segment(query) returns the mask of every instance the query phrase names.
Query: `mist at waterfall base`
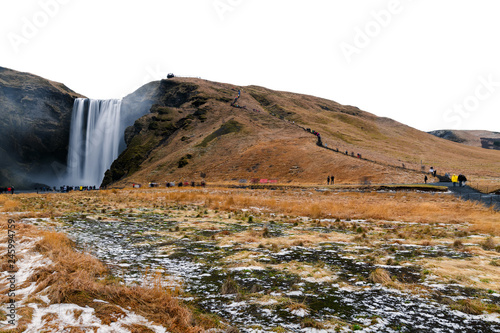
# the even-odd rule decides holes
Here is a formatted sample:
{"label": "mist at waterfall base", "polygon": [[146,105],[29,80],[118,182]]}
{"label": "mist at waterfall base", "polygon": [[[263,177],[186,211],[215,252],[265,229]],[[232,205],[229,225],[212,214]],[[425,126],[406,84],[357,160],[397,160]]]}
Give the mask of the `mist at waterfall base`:
{"label": "mist at waterfall base", "polygon": [[75,100],[72,113],[67,165],[67,175],[64,180],[65,185],[74,186],[89,186],[99,188],[102,182],[105,173],[110,167],[113,162],[125,148],[124,134],[125,126],[121,118],[121,107],[122,101],[117,99],[105,100],[84,99],[80,98]]}

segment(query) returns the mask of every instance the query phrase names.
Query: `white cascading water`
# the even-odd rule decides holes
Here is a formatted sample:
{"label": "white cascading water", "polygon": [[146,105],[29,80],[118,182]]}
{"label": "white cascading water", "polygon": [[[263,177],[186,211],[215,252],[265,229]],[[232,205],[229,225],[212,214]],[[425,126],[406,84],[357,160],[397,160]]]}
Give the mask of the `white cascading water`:
{"label": "white cascading water", "polygon": [[68,177],[67,181],[69,186],[94,186],[99,187],[102,182],[105,173],[119,154],[120,144],[123,139],[124,134],[121,128],[120,116],[121,100],[98,100],[78,98],[76,99],[73,107],[70,134],[70,138],[68,156]]}

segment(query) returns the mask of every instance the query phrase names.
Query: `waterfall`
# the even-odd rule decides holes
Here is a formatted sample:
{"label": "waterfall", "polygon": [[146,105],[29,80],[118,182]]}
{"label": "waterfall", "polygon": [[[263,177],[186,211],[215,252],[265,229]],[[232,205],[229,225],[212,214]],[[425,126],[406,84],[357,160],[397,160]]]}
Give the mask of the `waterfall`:
{"label": "waterfall", "polygon": [[73,107],[70,134],[70,138],[68,154],[68,185],[75,186],[94,186],[99,187],[104,177],[105,172],[109,169],[113,161],[118,157],[120,146],[124,138],[120,118],[121,100],[98,100],[78,98],[76,99]]}

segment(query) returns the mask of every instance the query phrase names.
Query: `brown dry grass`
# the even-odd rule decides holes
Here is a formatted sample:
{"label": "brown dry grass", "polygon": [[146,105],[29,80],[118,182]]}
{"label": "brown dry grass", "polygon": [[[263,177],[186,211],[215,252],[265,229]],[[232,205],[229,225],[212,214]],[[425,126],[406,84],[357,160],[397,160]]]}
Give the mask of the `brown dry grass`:
{"label": "brown dry grass", "polygon": [[467,260],[447,259],[427,259],[422,261],[421,263],[425,268],[430,270],[434,274],[438,276],[445,281],[458,281],[460,284],[474,288],[491,289],[495,290],[499,293],[500,289],[500,267],[488,264],[490,263],[490,258],[486,257],[475,257]]}
{"label": "brown dry grass", "polygon": [[467,183],[469,186],[483,193],[492,193],[499,192],[500,190],[500,179],[498,178],[494,178],[492,179],[475,179],[472,181]]}
{"label": "brown dry grass", "polygon": [[130,325],[124,325],[124,329],[125,328],[131,332],[134,333],[154,333],[156,332],[143,325],[133,324]]}
{"label": "brown dry grass", "polygon": [[451,309],[460,311],[469,314],[476,315],[480,315],[486,312],[500,312],[500,308],[498,305],[489,303],[484,303],[480,300],[476,299],[461,299],[456,301],[450,300],[452,299],[448,299],[444,302],[449,305]]}
{"label": "brown dry grass", "polygon": [[216,190],[212,191],[203,191],[199,190],[179,191],[174,191],[152,193],[140,192],[136,194],[138,198],[155,202],[162,201],[170,201],[188,203],[202,203],[209,208],[217,210],[234,211],[256,207],[260,208],[264,211],[299,216],[308,216],[314,219],[325,218],[390,220],[429,223],[456,223],[467,222],[472,223],[471,231],[495,234],[500,234],[500,213],[473,202],[465,202],[447,195],[415,193],[335,193],[327,192],[320,194],[298,191],[276,192],[263,190],[259,191]]}
{"label": "brown dry grass", "polygon": [[395,287],[396,283],[392,280],[389,274],[385,269],[381,268],[377,268],[371,273],[369,278],[373,283],[377,283],[388,287]]}
{"label": "brown dry grass", "polygon": [[18,210],[20,206],[20,202],[11,198],[9,198],[5,195],[0,195],[0,205],[1,211],[6,212],[14,212]]}
{"label": "brown dry grass", "polygon": [[268,213],[296,216],[307,216],[314,219],[326,218],[386,220],[425,223],[470,223],[470,231],[500,235],[500,213],[477,203],[457,199],[451,195],[443,194],[409,193],[405,192],[391,193],[325,192],[319,193],[310,189],[281,191],[226,189],[222,188],[210,189],[175,189],[104,191],[90,193],[78,192],[67,194],[54,194],[44,197],[42,202],[37,195],[18,195],[19,208],[30,216],[52,216],[66,212],[80,211],[95,215],[95,210],[100,210],[104,207],[112,207],[116,209],[131,209],[139,205],[162,210],[173,204],[192,204],[219,211],[236,212],[246,209]]}
{"label": "brown dry grass", "polygon": [[[72,303],[82,306],[91,306],[95,308],[98,315],[105,323],[114,321],[123,313],[116,305],[131,309],[137,313],[159,324],[163,325],[173,332],[199,332],[201,329],[192,325],[192,315],[188,309],[180,305],[178,301],[169,290],[163,288],[159,285],[155,285],[149,288],[138,286],[125,286],[108,279],[108,273],[106,268],[100,261],[88,255],[74,251],[68,238],[64,235],[52,232],[43,232],[43,238],[36,246],[37,251],[44,254],[55,263],[52,267],[46,267],[38,270],[34,275],[39,291],[48,287],[47,293],[52,304],[63,303]],[[106,300],[113,304],[104,304],[93,302],[94,299]]]}
{"label": "brown dry grass", "polygon": [[[321,242],[334,241],[385,242],[391,238],[403,238],[405,242],[418,242],[426,244],[445,241],[452,244],[457,233],[464,237],[473,229],[498,235],[499,213],[476,204],[461,201],[449,195],[414,193],[356,193],[318,192],[308,188],[282,191],[229,189],[221,188],[199,189],[174,189],[117,190],[43,195],[28,194],[16,196],[19,209],[25,211],[19,216],[56,216],[75,212],[93,219],[103,217],[112,219],[115,214],[140,213],[142,208],[164,215],[168,220],[181,221],[177,231],[171,231],[170,236],[179,237],[201,229],[219,231],[213,237],[220,245],[238,242],[242,246],[263,246],[274,251],[293,246],[313,246]],[[170,331],[187,332],[224,326],[215,318],[199,313],[191,313],[172,298],[174,292],[163,289],[158,282],[152,288],[120,286],[111,278],[102,263],[87,255],[73,251],[71,241],[63,235],[51,232],[38,233],[43,238],[37,245],[37,249],[51,259],[55,264],[38,270],[31,279],[39,283],[39,291],[48,286],[49,298],[54,302],[68,302],[94,307],[103,322],[111,322],[121,315],[120,308],[130,307],[135,312],[159,324],[168,325]],[[491,260],[484,258],[468,267],[471,271],[459,279],[463,284],[492,289],[494,285],[500,285],[498,266],[490,264]],[[309,267],[291,262],[286,269],[301,276],[316,279],[332,276],[334,272],[315,265]],[[401,290],[418,291],[416,286],[392,280],[386,271],[379,269],[370,276],[372,281]],[[422,264],[436,275],[451,279],[449,271],[457,275],[466,267],[451,269],[448,260]],[[265,238],[265,223],[290,223],[291,228],[280,237]],[[226,267],[232,267],[237,261],[253,266],[259,265],[251,257],[251,251],[227,258]],[[306,230],[311,226],[356,231],[355,235],[332,231],[327,234]],[[255,223],[264,224],[243,232],[227,231],[225,223],[251,226]],[[333,222],[337,219],[367,219],[368,223],[349,221]],[[113,305],[97,304],[93,299],[104,299]],[[397,223],[388,221],[421,222],[425,225]],[[454,224],[445,228],[434,226],[438,223]],[[32,227],[19,224],[29,233]],[[474,278],[475,272],[480,275],[480,284]],[[489,242],[489,248],[496,245],[492,238]],[[478,247],[473,247],[475,251],[486,251]],[[326,221],[318,221],[322,218],[331,219]],[[238,293],[237,285],[232,292]]]}
{"label": "brown dry grass", "polygon": [[[111,323],[124,314],[120,307],[129,309],[158,324],[162,325],[172,332],[201,332],[202,328],[194,325],[192,313],[176,299],[173,290],[162,288],[161,283],[155,283],[151,286],[124,286],[111,277],[106,267],[97,259],[87,254],[75,251],[72,243],[65,235],[49,231],[39,231],[35,227],[18,223],[18,237],[42,237],[35,247],[36,251],[43,254],[51,260],[53,264],[38,269],[30,276],[30,281],[38,283],[35,293],[44,290],[52,304],[67,303],[93,307],[96,311],[96,315],[105,323]],[[6,223],[5,217],[0,217],[1,227],[5,227]],[[93,302],[95,299],[105,300],[110,303]]]}

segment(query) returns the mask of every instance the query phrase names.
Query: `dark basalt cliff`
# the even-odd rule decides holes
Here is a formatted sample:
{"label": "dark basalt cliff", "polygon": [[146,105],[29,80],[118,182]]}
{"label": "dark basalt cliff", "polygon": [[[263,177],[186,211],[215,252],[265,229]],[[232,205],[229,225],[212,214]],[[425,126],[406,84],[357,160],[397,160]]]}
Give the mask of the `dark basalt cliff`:
{"label": "dark basalt cliff", "polygon": [[24,73],[0,67],[0,184],[4,186],[30,187],[35,182],[50,178],[56,178],[62,176],[66,162],[72,109],[75,98],[82,97],[62,84],[48,80],[28,73]]}

